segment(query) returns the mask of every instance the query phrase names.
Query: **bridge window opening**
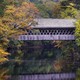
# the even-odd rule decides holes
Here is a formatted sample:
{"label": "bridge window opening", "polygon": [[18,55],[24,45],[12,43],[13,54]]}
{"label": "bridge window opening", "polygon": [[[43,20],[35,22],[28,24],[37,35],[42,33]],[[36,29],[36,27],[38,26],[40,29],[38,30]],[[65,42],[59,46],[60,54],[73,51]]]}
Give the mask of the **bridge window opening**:
{"label": "bridge window opening", "polygon": [[68,28],[61,29],[63,28],[59,29],[55,28],[57,29],[36,29],[28,31],[28,35],[73,35],[74,33],[74,29],[66,29]]}
{"label": "bridge window opening", "polygon": [[59,32],[59,35],[61,35],[61,29]]}

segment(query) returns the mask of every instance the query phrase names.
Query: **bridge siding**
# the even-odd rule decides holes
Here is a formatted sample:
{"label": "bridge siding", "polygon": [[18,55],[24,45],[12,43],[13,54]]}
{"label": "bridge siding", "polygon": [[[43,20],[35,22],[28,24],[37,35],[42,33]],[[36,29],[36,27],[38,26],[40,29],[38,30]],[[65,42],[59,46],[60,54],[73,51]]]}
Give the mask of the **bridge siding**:
{"label": "bridge siding", "polygon": [[75,73],[62,73],[58,74],[42,74],[28,75],[18,75],[20,76],[16,75],[18,76],[13,76],[11,80],[75,80],[76,76]]}
{"label": "bridge siding", "polygon": [[47,19],[41,18],[39,19],[35,19],[33,20],[37,23],[36,24],[31,26],[32,28],[32,29],[28,31],[27,35],[23,35],[19,36],[19,39],[17,40],[75,40],[74,32],[76,27],[75,28],[75,24],[73,24],[77,21],[74,19],[53,19],[49,18]]}
{"label": "bridge siding", "polygon": [[19,40],[75,40],[75,36],[73,35],[20,35],[19,38]]}

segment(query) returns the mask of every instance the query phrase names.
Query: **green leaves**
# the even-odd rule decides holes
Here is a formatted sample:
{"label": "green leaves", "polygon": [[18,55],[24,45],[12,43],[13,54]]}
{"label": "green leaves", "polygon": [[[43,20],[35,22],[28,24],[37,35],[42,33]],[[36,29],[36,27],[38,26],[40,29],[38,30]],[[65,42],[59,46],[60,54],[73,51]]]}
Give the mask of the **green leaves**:
{"label": "green leaves", "polygon": [[75,34],[76,38],[76,42],[79,47],[80,45],[80,20],[79,20],[75,23],[76,27]]}
{"label": "green leaves", "polygon": [[78,14],[78,10],[75,8],[73,3],[70,3],[67,7],[66,5],[66,9],[61,11],[61,17],[64,18],[76,18],[77,14]]}
{"label": "green leaves", "polygon": [[80,68],[78,68],[77,71],[77,76],[76,80],[80,80]]}

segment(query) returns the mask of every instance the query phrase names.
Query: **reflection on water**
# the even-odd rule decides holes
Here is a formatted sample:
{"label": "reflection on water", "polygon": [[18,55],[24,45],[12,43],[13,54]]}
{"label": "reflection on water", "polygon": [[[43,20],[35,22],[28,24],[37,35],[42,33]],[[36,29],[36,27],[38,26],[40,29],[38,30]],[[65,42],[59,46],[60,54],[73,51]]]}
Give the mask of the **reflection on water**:
{"label": "reflection on water", "polygon": [[7,62],[0,66],[0,80],[2,79],[3,80],[7,80],[5,79],[10,77],[8,76],[5,77],[4,75],[8,74],[9,75],[13,75],[24,74],[39,73],[45,73],[54,72],[53,65],[53,63],[56,58],[56,53],[57,55],[59,51],[57,50],[53,51],[55,50],[52,48],[45,49],[39,48],[24,48],[26,49],[22,49],[21,52],[23,55],[22,54],[20,59],[18,59],[14,56],[18,56],[14,54],[15,53],[15,50],[11,52],[14,52],[14,53],[12,53],[11,60]]}
{"label": "reflection on water", "polygon": [[[44,49],[46,48],[23,48],[17,51],[20,53],[16,54],[15,55],[15,50],[12,49],[11,52],[12,50],[12,56],[10,56],[10,58],[11,60],[7,62],[0,66],[0,80],[9,80],[9,79],[10,75],[22,75],[31,74],[35,73],[33,74],[38,73],[54,73],[55,71],[54,66],[54,62],[56,59],[57,58],[60,56],[60,50],[58,49],[56,49],[52,47],[53,48],[49,47],[48,48]],[[3,75],[7,75],[5,74],[9,75],[9,76],[5,76]],[[60,68],[58,64],[55,65],[58,66]],[[17,80],[17,78],[14,79]]]}
{"label": "reflection on water", "polygon": [[8,78],[11,76],[7,75],[9,70],[8,68],[4,68],[4,67],[0,69],[0,80],[5,80],[10,79]]}

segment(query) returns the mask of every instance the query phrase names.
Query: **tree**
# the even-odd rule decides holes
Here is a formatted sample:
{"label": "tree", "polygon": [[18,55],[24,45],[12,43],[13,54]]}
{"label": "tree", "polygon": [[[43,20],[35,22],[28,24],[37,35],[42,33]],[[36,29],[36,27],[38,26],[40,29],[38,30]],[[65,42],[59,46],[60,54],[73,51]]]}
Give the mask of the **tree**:
{"label": "tree", "polygon": [[[61,18],[76,18],[77,14],[78,14],[78,10],[75,8],[75,5],[73,3],[71,3],[67,6],[66,7],[65,6],[62,6],[63,8],[61,12]],[[64,7],[65,7],[65,8]]]}
{"label": "tree", "polygon": [[[49,18],[50,16],[48,12],[49,10],[45,5],[41,4],[36,4],[36,6],[39,10],[40,13],[39,16],[45,18]],[[46,8],[47,8],[47,9],[46,10]]]}
{"label": "tree", "polygon": [[44,2],[36,4],[40,12],[41,17],[42,17],[46,18],[44,17],[49,18],[59,18],[60,17],[60,13],[61,7],[60,3],[56,3],[52,1],[44,1]]}
{"label": "tree", "polygon": [[51,18],[59,18],[60,17],[61,5],[58,1],[58,3],[51,1],[47,1],[45,4],[46,8],[48,9],[48,13]]}
{"label": "tree", "polygon": [[5,4],[4,5],[4,0],[0,0],[0,16],[3,16],[4,12]]}
{"label": "tree", "polygon": [[80,57],[79,56],[79,49],[76,44],[75,41],[58,41],[53,43],[56,43],[55,46],[56,47],[60,49],[61,50],[60,53],[59,57],[55,60],[54,68],[55,68],[55,64],[58,64],[58,68],[57,65],[55,70],[58,70],[58,72],[61,71],[66,72],[75,71],[76,70],[78,66],[75,64],[78,63]]}
{"label": "tree", "polygon": [[75,23],[76,27],[75,34],[76,38],[76,42],[79,47],[80,45],[80,20],[79,20]]}
{"label": "tree", "polygon": [[8,44],[11,39],[18,39],[18,36],[22,34],[26,34],[25,33],[27,34],[27,30],[30,29],[33,24],[35,24],[34,19],[38,13],[38,10],[33,3],[27,2],[23,2],[21,6],[17,7],[13,5],[7,5],[4,13],[4,16],[0,18],[0,42],[1,54],[0,52],[1,56],[3,53],[3,57],[2,57],[0,57],[1,59],[0,60],[2,60],[2,58],[5,59],[2,61],[8,60],[4,58],[6,57],[4,56],[6,56],[9,54],[5,52],[7,48]]}

